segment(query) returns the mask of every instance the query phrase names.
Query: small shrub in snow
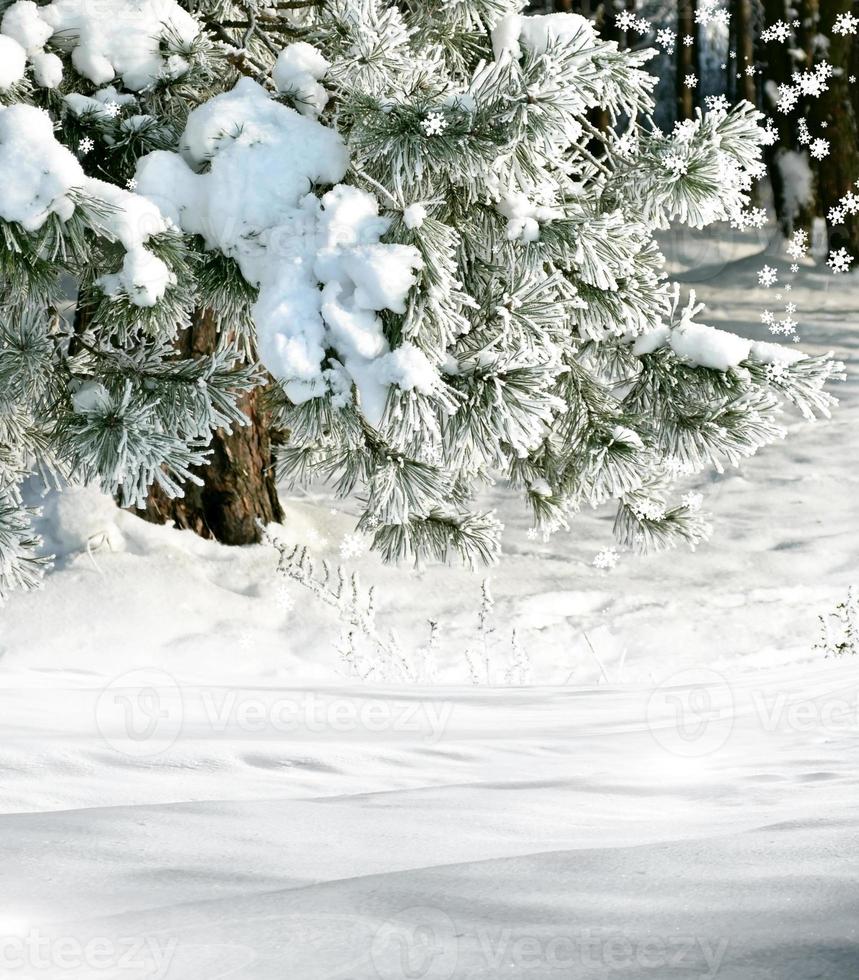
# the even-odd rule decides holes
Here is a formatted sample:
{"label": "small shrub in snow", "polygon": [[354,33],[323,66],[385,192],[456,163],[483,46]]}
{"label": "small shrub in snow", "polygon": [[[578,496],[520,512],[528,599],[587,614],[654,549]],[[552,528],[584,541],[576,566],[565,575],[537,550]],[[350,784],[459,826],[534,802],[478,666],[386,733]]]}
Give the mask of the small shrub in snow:
{"label": "small shrub in snow", "polygon": [[848,589],[846,598],[835,606],[834,610],[827,614],[819,616],[820,628],[820,637],[815,645],[815,649],[822,651],[826,657],[838,657],[859,654],[859,604],[853,586]]}

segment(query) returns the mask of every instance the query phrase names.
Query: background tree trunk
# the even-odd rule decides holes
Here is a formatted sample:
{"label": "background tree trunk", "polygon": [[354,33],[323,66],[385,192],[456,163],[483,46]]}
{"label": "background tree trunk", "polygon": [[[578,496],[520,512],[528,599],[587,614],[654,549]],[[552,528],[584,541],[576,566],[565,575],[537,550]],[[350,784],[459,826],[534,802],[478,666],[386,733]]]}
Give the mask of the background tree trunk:
{"label": "background tree trunk", "polygon": [[[813,136],[825,138],[830,144],[830,152],[816,166],[820,215],[826,215],[854,185],[859,178],[859,131],[854,104],[848,79],[851,69],[854,36],[831,33],[827,58],[835,70],[828,84],[828,90],[811,102],[809,123]],[[859,250],[859,215],[846,214],[842,224],[829,226],[830,248],[844,247],[856,254]],[[829,33],[838,15],[850,12],[853,6],[852,0],[820,0],[820,26]]]}
{"label": "background tree trunk", "polygon": [[[204,482],[203,487],[187,482],[184,497],[171,499],[156,487],[151,490],[146,507],[135,512],[152,523],[174,522],[177,527],[192,530],[200,536],[235,545],[254,543],[261,539],[257,519],[264,523],[279,522],[283,518],[274,478],[271,441],[259,403],[261,391],[257,390],[240,399],[239,406],[250,420],[250,425],[235,428],[233,432],[217,430],[210,443],[211,457],[208,465],[193,470]],[[210,310],[198,310],[191,326],[181,334],[176,344],[184,357],[209,353],[215,348],[218,327]]]}
{"label": "background tree trunk", "polygon": [[[697,4],[696,0],[679,0],[677,8],[676,73],[677,118],[681,120],[693,118],[696,102],[696,89],[685,84],[686,75],[697,75],[700,85],[699,56],[699,27],[695,19]],[[683,43],[684,36],[692,36],[693,42],[690,46]]]}

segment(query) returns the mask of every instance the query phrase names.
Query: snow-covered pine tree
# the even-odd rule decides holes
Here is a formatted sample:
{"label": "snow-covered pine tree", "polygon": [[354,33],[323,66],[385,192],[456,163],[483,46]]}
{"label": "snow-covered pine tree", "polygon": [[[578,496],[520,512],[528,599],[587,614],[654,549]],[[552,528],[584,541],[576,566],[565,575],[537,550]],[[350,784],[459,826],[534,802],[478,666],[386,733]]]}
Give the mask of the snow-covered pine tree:
{"label": "snow-covered pine tree", "polygon": [[[752,106],[708,112],[663,133],[653,125],[648,52],[620,51],[577,14],[522,17],[518,0],[285,0],[270,8],[254,1],[96,0],[0,1],[0,214],[3,312],[0,339],[0,551],[4,586],[32,584],[38,571],[20,481],[35,470],[99,482],[125,504],[141,504],[153,482],[170,496],[202,461],[212,430],[242,422],[236,400],[267,377],[242,359],[248,352],[278,383],[273,422],[282,432],[281,474],[298,482],[321,476],[364,502],[360,523],[386,560],[420,556],[490,562],[499,551],[499,523],[472,505],[479,488],[500,477],[522,492],[540,529],[557,530],[582,506],[617,501],[617,537],[636,549],[702,539],[706,525],[691,506],[670,501],[671,484],[702,467],[734,463],[783,434],[777,415],[786,400],[810,416],[828,411],[832,398],[821,389],[837,368],[831,360],[742,339],[694,322],[699,308],[666,282],[654,232],[676,221],[700,227],[724,219],[742,225],[765,136]],[[223,329],[218,347],[205,357],[181,357],[173,347],[178,333],[199,308],[210,310]],[[587,120],[598,105],[612,122],[603,132]],[[71,286],[77,298],[74,318],[64,312]]]}

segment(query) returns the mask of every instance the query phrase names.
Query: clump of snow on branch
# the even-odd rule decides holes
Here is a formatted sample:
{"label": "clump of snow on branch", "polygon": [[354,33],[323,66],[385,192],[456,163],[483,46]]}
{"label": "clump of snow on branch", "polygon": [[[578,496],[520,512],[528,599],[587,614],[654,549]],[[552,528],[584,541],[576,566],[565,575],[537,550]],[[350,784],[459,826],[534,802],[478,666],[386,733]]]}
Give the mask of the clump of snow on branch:
{"label": "clump of snow on branch", "polygon": [[18,0],[5,11],[0,27],[3,35],[13,39],[31,58],[44,86],[53,88],[60,82],[56,55],[44,55],[43,46],[51,38],[57,45],[71,50],[71,61],[78,73],[98,85],[106,85],[119,75],[128,89],[135,91],[143,89],[165,75],[175,78],[187,71],[188,65],[179,50],[182,44],[189,44],[200,34],[200,27],[196,20],[174,0],[133,0],[119,5],[102,0],[57,0],[41,7],[28,0]]}
{"label": "clump of snow on branch", "polygon": [[[232,91],[216,97],[190,114],[182,140],[183,155],[160,150],[139,160],[136,177],[139,192],[149,197],[185,231],[202,235],[210,248],[217,248],[237,261],[246,280],[260,288],[253,312],[262,360],[296,404],[332,392],[337,397],[355,383],[368,421],[380,421],[389,385],[430,392],[438,377],[424,354],[408,342],[392,352],[383,331],[379,311],[405,312],[405,296],[414,284],[423,259],[414,247],[379,242],[391,223],[381,215],[374,194],[340,183],[348,167],[347,149],[335,131],[271,99],[258,83],[243,77]],[[315,183],[334,183],[334,187],[320,198],[310,191]],[[327,348],[336,349],[339,364],[323,368]]]}

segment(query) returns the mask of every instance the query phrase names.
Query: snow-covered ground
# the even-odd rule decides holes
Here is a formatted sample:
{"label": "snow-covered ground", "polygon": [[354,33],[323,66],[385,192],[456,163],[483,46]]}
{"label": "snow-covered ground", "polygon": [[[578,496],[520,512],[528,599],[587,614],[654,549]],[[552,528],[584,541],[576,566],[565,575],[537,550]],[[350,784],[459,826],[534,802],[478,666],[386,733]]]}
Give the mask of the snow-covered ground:
{"label": "snow-covered ground", "polygon": [[[593,555],[611,544],[611,514],[582,514],[568,534],[532,541],[521,505],[497,488],[492,501],[507,525],[504,560],[492,573],[491,687],[484,684],[487,655],[476,629],[482,577],[462,570],[383,568],[371,555],[343,560],[377,590],[379,626],[395,628],[418,683],[396,682],[397,666],[377,661],[365,682],[349,677],[337,648],[337,618],[298,585],[278,579],[273,548],[229,549],[135,519],[92,492],[48,500],[43,532],[59,559],[42,592],[10,599],[0,618],[0,976],[196,980],[381,980],[519,977],[788,980],[855,980],[859,973],[859,661],[826,659],[814,649],[818,616],[843,599],[856,569],[858,384],[851,372],[833,422],[812,426],[790,419],[790,438],[733,471],[689,484],[703,493],[717,533],[699,552],[622,559],[611,572],[593,568]],[[721,231],[667,241],[673,269],[709,303],[706,321],[764,339],[759,313],[789,281],[804,348],[855,360],[859,331],[859,279],[804,267],[794,276],[773,245]],[[351,505],[314,492],[287,496],[283,537],[335,562],[352,524]],[[436,683],[428,684],[427,620],[439,622]],[[514,626],[530,667],[531,686],[505,684],[523,666],[509,639]],[[780,270],[780,285],[761,290],[755,274],[765,261]]]}

